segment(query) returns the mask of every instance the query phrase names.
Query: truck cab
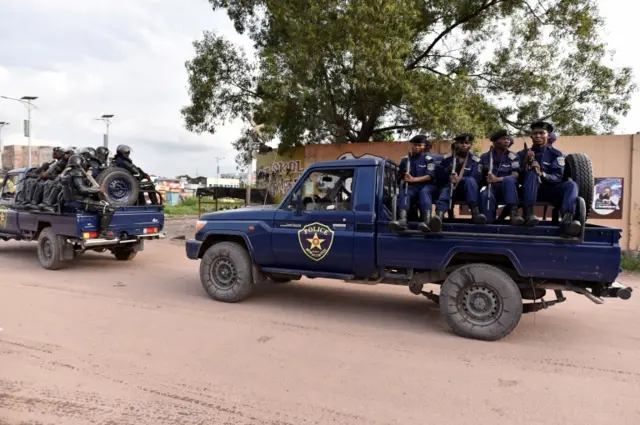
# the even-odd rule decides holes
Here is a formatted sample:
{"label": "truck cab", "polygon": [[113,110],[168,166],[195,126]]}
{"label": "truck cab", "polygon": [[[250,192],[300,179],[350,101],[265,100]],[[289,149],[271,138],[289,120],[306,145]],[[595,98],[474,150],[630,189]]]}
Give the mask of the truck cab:
{"label": "truck cab", "polygon": [[[186,243],[187,257],[200,260],[200,280],[210,296],[218,301],[237,302],[249,296],[254,284],[262,282],[284,282],[305,276],[311,278],[331,278],[353,283],[407,285],[413,294],[421,294],[439,303],[447,321],[459,335],[491,341],[504,337],[515,327],[522,313],[539,310],[564,301],[563,291],[577,292],[600,304],[607,297],[630,298],[631,290],[615,282],[621,266],[620,229],[587,224],[584,216],[581,236],[572,238],[562,237],[557,225],[544,220],[535,228],[514,227],[504,224],[477,225],[462,217],[445,220],[442,233],[426,234],[419,231],[415,222],[403,233],[393,233],[388,226],[395,217],[399,189],[396,178],[398,165],[389,159],[362,158],[314,163],[308,167],[279,205],[248,208],[204,214],[197,222],[195,238]],[[423,291],[424,284],[441,285],[440,294]],[[556,300],[543,300],[548,290],[555,294]]]}

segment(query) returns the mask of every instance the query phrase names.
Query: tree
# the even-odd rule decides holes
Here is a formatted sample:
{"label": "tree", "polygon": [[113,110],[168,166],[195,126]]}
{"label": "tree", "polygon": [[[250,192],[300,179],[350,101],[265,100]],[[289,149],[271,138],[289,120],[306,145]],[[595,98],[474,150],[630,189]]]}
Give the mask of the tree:
{"label": "tree", "polygon": [[311,143],[342,143],[387,140],[420,131],[435,138],[449,138],[460,131],[470,131],[482,137],[503,126],[517,133],[525,132],[532,120],[549,117],[563,134],[594,134],[611,132],[629,109],[629,98],[636,89],[630,68],[614,69],[604,62],[610,54],[602,40],[603,19],[598,15],[597,0],[316,0],[209,0],[214,10],[225,9],[240,34],[248,34],[254,45],[257,57],[250,61],[245,52],[214,32],[205,32],[203,39],[195,42],[195,57],[186,63],[191,103],[181,110],[188,130],[213,133],[226,119],[243,118],[265,124],[267,136],[279,138],[281,149]]}

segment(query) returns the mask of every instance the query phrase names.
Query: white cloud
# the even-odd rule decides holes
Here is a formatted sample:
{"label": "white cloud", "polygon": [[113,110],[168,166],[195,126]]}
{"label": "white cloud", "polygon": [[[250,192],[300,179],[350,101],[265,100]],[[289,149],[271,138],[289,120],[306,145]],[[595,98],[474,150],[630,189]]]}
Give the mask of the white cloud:
{"label": "white cloud", "polygon": [[[32,144],[95,146],[101,145],[104,123],[93,119],[105,113],[115,114],[110,133],[110,147],[114,150],[118,143],[126,143],[132,147],[134,159],[146,171],[170,176],[183,173],[214,174],[216,156],[226,156],[221,163],[221,171],[227,172],[235,170],[234,153],[230,143],[239,135],[241,123],[231,123],[219,129],[216,135],[197,135],[184,130],[179,108],[188,103],[187,83],[184,62],[193,56],[192,41],[201,38],[203,30],[214,29],[251,50],[249,41],[237,35],[224,12],[213,12],[206,0],[133,0],[55,0],[2,0],[3,22],[0,26],[0,94],[18,98],[25,95],[39,96],[35,103],[39,108],[32,112]],[[22,135],[22,120],[26,118],[26,108],[14,101],[0,100],[0,120],[12,122],[2,131],[5,144],[26,144],[26,139]]]}

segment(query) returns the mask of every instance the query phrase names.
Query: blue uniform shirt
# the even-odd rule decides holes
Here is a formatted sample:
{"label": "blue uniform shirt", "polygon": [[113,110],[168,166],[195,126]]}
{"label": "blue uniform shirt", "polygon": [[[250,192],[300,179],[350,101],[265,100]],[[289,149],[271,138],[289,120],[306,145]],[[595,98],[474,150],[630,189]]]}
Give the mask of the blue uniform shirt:
{"label": "blue uniform shirt", "polygon": [[[564,175],[565,157],[559,150],[550,145],[546,145],[540,149],[535,147],[530,148],[534,151],[536,161],[540,164],[541,171],[543,172],[542,179],[545,182],[552,184],[556,184],[561,183]],[[527,151],[523,149],[518,154],[523,169]]]}
{"label": "blue uniform shirt", "polygon": [[[475,180],[479,183],[482,170],[481,158],[469,151],[468,157],[466,161],[464,173],[460,177],[463,182],[466,178],[471,178]],[[438,181],[440,185],[448,184],[450,180],[453,158],[452,156],[448,156],[443,159],[438,168]],[[459,174],[464,160],[465,159],[457,158],[456,165],[456,174]]]}
{"label": "blue uniform shirt", "polygon": [[[506,151],[500,155],[494,152],[493,155],[493,168],[490,173],[497,177],[503,177],[510,176],[514,171],[519,173],[521,161],[517,153]],[[484,171],[489,171],[490,159],[490,152],[486,152],[480,156]]]}
{"label": "blue uniform shirt", "polygon": [[[431,181],[422,183],[410,183],[410,185],[417,185],[421,186],[425,184],[429,184],[434,182],[436,173],[436,159],[433,155],[423,153],[416,156],[410,156],[409,174],[413,177],[422,177],[426,175],[431,176]],[[406,167],[407,157],[404,157],[400,162],[398,174],[398,179],[401,179],[406,171]]]}

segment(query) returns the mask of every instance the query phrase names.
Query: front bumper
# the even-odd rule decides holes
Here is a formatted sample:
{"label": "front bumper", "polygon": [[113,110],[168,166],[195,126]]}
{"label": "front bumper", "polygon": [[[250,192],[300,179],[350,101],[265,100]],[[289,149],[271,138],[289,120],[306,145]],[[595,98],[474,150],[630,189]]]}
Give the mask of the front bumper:
{"label": "front bumper", "polygon": [[193,239],[188,239],[185,244],[186,254],[189,259],[196,260],[198,259],[198,257],[202,243],[202,241],[200,241]]}
{"label": "front bumper", "polygon": [[141,240],[152,239],[163,239],[167,236],[164,232],[155,233],[138,235],[136,237],[128,239],[122,239],[118,238],[112,239],[103,239],[99,238],[82,240],[80,241],[80,245],[84,248],[92,248],[97,247],[118,245],[131,244],[137,243]]}

